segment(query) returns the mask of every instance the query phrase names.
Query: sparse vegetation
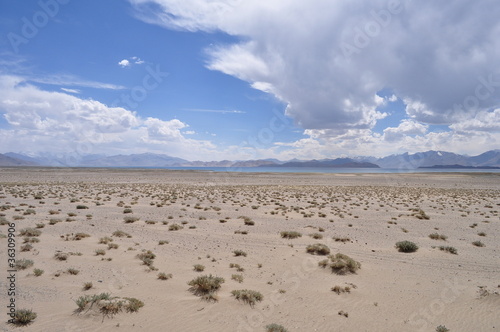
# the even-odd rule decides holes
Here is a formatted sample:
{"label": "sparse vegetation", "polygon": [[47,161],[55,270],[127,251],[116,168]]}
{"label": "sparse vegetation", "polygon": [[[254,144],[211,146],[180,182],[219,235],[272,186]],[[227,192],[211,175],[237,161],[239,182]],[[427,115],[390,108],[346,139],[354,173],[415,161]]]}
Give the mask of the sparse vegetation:
{"label": "sparse vegetation", "polygon": [[167,280],[172,278],[174,276],[171,274],[166,274],[165,272],[162,272],[158,273],[158,279],[163,280]]}
{"label": "sparse vegetation", "polygon": [[183,226],[176,224],[171,224],[168,229],[170,231],[175,231],[182,230],[183,228]]}
{"label": "sparse vegetation", "polygon": [[348,286],[339,286],[337,285],[333,287],[332,286],[331,290],[339,295],[342,293],[350,293],[351,288]]}
{"label": "sparse vegetation", "polygon": [[323,238],[323,235],[318,233],[313,233],[308,235],[313,238],[314,239],[315,239],[319,240]]}
{"label": "sparse vegetation", "polygon": [[18,309],[20,310],[16,310],[15,315],[13,320],[13,324],[16,325],[20,326],[24,326],[29,324],[37,318],[37,314],[31,310],[25,309]]}
{"label": "sparse vegetation", "polygon": [[308,245],[306,248],[306,252],[311,254],[318,255],[327,255],[331,252],[330,251],[329,247],[323,244],[317,243],[318,244]]}
{"label": "sparse vegetation", "polygon": [[39,230],[34,228],[24,228],[19,231],[19,235],[22,236],[37,237],[41,235],[43,233]]}
{"label": "sparse vegetation", "polygon": [[120,230],[117,230],[113,232],[112,235],[113,236],[122,238],[123,237],[131,238],[132,236],[130,234]]}
{"label": "sparse vegetation", "polygon": [[68,259],[69,255],[67,253],[61,252],[56,252],[56,254],[54,256],[55,259],[62,261],[66,261]]}
{"label": "sparse vegetation", "polygon": [[472,244],[477,247],[483,247],[485,246],[484,243],[478,240],[479,241],[473,241]]}
{"label": "sparse vegetation", "polygon": [[237,281],[238,283],[242,283],[244,279],[243,275],[239,274],[232,274],[231,279]]}
{"label": "sparse vegetation", "polygon": [[429,238],[436,240],[446,240],[447,238],[447,236],[442,234],[434,233],[433,233],[429,235]]}
{"label": "sparse vegetation", "polygon": [[44,270],[36,268],[33,270],[33,274],[37,277],[38,277],[42,275],[43,275],[44,271]]}
{"label": "sparse vegetation", "polygon": [[238,300],[240,300],[246,303],[250,304],[250,306],[254,306],[257,302],[261,302],[263,299],[263,295],[257,291],[244,289],[242,290],[234,290],[230,293]]}
{"label": "sparse vegetation", "polygon": [[334,255],[329,255],[327,259],[320,261],[318,264],[320,267],[325,268],[329,267],[332,271],[334,273],[342,275],[351,273],[354,274],[361,268],[361,264],[345,254],[338,253]]}
{"label": "sparse vegetation", "polygon": [[194,271],[199,272],[203,272],[205,270],[205,266],[200,264],[195,264],[193,267]]}
{"label": "sparse vegetation", "polygon": [[125,309],[126,312],[132,313],[137,311],[144,306],[143,302],[135,298],[124,297],[124,298],[115,297],[111,297],[110,293],[103,293],[97,294],[91,296],[87,295],[79,297],[75,302],[77,304],[79,312],[83,312],[87,307],[87,311],[93,308],[97,311],[101,313],[105,317],[112,317]]}
{"label": "sparse vegetation", "polygon": [[218,300],[215,294],[221,287],[222,283],[224,283],[224,278],[211,275],[206,275],[200,276],[188,282],[188,285],[191,286],[189,290],[194,294],[201,297],[208,301],[216,301]]}
{"label": "sparse vegetation", "polygon": [[419,249],[418,245],[410,241],[401,241],[396,243],[396,248],[397,248],[399,252],[410,253],[415,252]]}
{"label": "sparse vegetation", "polygon": [[448,252],[452,254],[456,254],[458,253],[456,248],[449,246],[439,246],[439,249],[442,251]]}
{"label": "sparse vegetation", "polygon": [[124,217],[124,222],[127,223],[133,223],[139,220],[141,218],[129,216],[125,216],[127,217]]}
{"label": "sparse vegetation", "polygon": [[266,330],[266,332],[288,332],[288,331],[284,326],[277,324],[273,323],[265,326]]}
{"label": "sparse vegetation", "polygon": [[248,254],[244,251],[240,250],[234,250],[233,252],[234,256],[242,256],[246,257],[247,255]]}
{"label": "sparse vegetation", "polygon": [[32,260],[28,259],[18,259],[20,260],[16,260],[15,265],[16,269],[20,270],[24,270],[34,265],[34,263]]}

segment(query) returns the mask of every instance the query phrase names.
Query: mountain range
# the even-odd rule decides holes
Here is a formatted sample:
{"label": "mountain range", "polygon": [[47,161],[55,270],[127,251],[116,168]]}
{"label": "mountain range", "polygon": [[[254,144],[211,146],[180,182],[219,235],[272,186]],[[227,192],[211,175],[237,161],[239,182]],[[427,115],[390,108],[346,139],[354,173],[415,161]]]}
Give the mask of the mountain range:
{"label": "mountain range", "polygon": [[381,168],[404,169],[431,168],[437,167],[444,168],[466,167],[470,168],[493,167],[500,167],[500,149],[485,152],[476,156],[468,156],[442,151],[429,151],[412,154],[406,153],[379,158],[373,157],[359,157],[313,160],[300,160],[296,159],[285,161],[274,159],[268,159],[237,161],[226,160],[220,161],[191,161],[162,154],[147,153],[139,154],[106,156],[102,155],[88,155],[76,157],[72,155],[55,155],[48,153],[28,156],[24,154],[11,152],[0,155],[0,166],[37,166],[60,167],[324,167],[347,168]]}

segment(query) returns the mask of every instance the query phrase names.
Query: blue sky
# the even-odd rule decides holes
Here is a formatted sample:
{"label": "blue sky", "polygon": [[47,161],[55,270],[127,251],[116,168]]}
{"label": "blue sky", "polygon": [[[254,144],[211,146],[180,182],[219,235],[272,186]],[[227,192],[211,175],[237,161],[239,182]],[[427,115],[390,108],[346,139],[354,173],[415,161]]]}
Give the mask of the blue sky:
{"label": "blue sky", "polygon": [[440,4],[433,1],[330,1],[298,2],[289,0],[263,1],[143,0],[117,1],[48,0],[32,1],[0,0],[0,152],[71,154],[76,157],[91,153],[112,155],[148,152],[163,153],[191,160],[253,159],[260,158],[301,159],[364,155],[383,156],[394,153],[443,150],[474,155],[500,147],[500,42],[498,38],[500,5],[491,1],[456,1],[451,4]]}

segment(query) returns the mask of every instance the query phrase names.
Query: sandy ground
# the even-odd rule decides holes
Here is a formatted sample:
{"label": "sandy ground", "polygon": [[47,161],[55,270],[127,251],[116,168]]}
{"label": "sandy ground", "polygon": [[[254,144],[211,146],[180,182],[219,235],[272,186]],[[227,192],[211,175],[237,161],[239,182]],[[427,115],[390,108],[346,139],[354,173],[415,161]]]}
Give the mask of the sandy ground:
{"label": "sandy ground", "polygon": [[[276,323],[291,331],[435,331],[440,324],[452,331],[500,331],[500,174],[346,174],[220,173],[159,170],[41,169],[0,168],[0,216],[3,224],[15,223],[17,259],[31,259],[35,265],[16,273],[16,309],[31,309],[38,314],[33,323],[23,327],[8,324],[7,238],[0,239],[0,280],[2,316],[1,331],[266,331],[265,325]],[[144,307],[133,313],[125,311],[106,316],[95,307],[79,311],[75,301],[82,296],[107,293],[120,298],[131,297],[144,301]],[[362,264],[357,273],[340,275],[317,265],[325,256],[307,254],[306,247],[316,243],[326,244],[333,254],[344,253]],[[194,278],[210,274],[225,278],[214,302],[207,302],[191,292],[187,283]],[[253,306],[235,299],[231,290],[246,289],[260,292],[264,299]],[[42,231],[29,251],[22,251],[24,237],[19,233],[28,227]],[[399,253],[394,243],[404,240],[415,242],[420,248],[414,253]],[[136,257],[147,249],[156,255],[150,268]],[[283,231],[296,231],[302,234],[299,239],[286,239],[279,235]],[[335,286],[349,287],[351,292],[338,294],[330,289]],[[53,256],[58,252],[71,253],[64,262]],[[98,242],[108,236],[118,249]],[[91,235],[78,241],[72,239],[77,232]],[[111,235],[119,229],[132,237],[119,237]],[[454,247],[458,254],[440,250],[440,246]],[[157,279],[160,272],[173,275],[167,280]],[[242,284],[232,279],[234,273],[244,276]],[[446,240],[430,239],[432,233],[446,236]],[[193,271],[195,263],[205,266],[204,272]],[[248,256],[235,256],[233,250],[243,250]],[[125,223],[126,216],[140,218],[132,223]],[[9,225],[1,225],[0,233],[6,235]],[[82,290],[85,282],[92,282],[92,289]],[[168,230],[174,224],[183,226],[179,231]],[[42,276],[33,276],[36,268],[44,270]],[[230,267],[230,263],[239,264],[243,272]],[[244,217],[253,221],[255,225],[246,225]],[[71,268],[78,270],[76,276],[67,272]],[[96,249],[103,249],[105,255],[96,255]],[[472,245],[479,240],[484,246]]]}

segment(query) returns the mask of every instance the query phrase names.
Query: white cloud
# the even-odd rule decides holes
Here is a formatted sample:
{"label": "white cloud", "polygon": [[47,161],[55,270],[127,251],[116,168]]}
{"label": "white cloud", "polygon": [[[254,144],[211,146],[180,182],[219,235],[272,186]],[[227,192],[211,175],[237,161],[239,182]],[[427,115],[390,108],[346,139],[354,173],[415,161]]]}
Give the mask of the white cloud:
{"label": "white cloud", "polygon": [[185,111],[196,112],[212,113],[231,114],[243,114],[247,113],[245,111],[237,110],[227,110],[209,109],[200,109],[196,108],[198,109],[184,109]]}
{"label": "white cloud", "polygon": [[76,94],[80,94],[81,92],[81,91],[77,89],[62,88],[60,89],[66,92]]}
{"label": "white cloud", "polygon": [[138,57],[134,56],[130,58],[134,61],[135,64],[143,64],[146,62],[142,60]]}
{"label": "white cloud", "polygon": [[46,91],[29,84],[23,77],[0,75],[0,111],[9,126],[0,130],[1,152],[7,152],[11,150],[36,153],[40,152],[75,153],[81,155],[91,153],[116,153],[122,151],[127,154],[147,151],[152,152],[165,153],[186,158],[200,157],[213,155],[214,146],[211,142],[185,138],[181,130],[189,126],[178,119],[166,120],[151,117],[144,119],[139,117],[136,113],[120,107],[110,107],[98,101],[80,98],[66,93]]}
{"label": "white cloud", "polygon": [[124,59],[118,62],[118,65],[123,68],[131,67],[132,65],[133,64],[140,65],[145,63],[145,61],[135,56],[133,56],[127,59]]}
{"label": "white cloud", "polygon": [[27,82],[41,83],[44,84],[66,86],[72,86],[87,87],[97,89],[122,90],[126,88],[123,86],[114,84],[92,81],[86,80],[72,75],[64,74],[45,74],[36,76],[32,75],[24,78]]}
{"label": "white cloud", "polygon": [[404,138],[408,135],[423,135],[427,132],[428,126],[411,120],[402,120],[398,127],[389,127],[384,130],[384,140],[389,141],[396,141],[400,139]]}
{"label": "white cloud", "polygon": [[500,132],[500,108],[490,111],[482,111],[477,113],[474,118],[465,119],[450,126],[453,130],[460,131],[481,131],[496,132]]}
{"label": "white cloud", "polygon": [[120,61],[119,60],[118,65],[121,66],[123,68],[129,67],[130,65],[130,61],[126,59],[124,59]]}
{"label": "white cloud", "polygon": [[383,116],[376,108],[380,106],[375,99],[377,92],[388,88],[395,93],[388,101],[404,100],[408,103],[407,114],[416,121],[431,124],[453,124],[466,116],[472,116],[491,108],[497,108],[500,103],[500,38],[500,3],[483,0],[476,1],[456,0],[451,3],[427,0],[419,1],[399,1],[376,0],[368,2],[360,0],[319,0],[315,2],[283,0],[223,0],[213,1],[191,0],[128,0],[137,8],[139,18],[168,28],[192,31],[220,31],[243,38],[241,43],[214,46],[207,51],[210,56],[208,67],[247,81],[254,87],[273,94],[289,105],[286,113],[305,129],[331,130],[371,128]]}

